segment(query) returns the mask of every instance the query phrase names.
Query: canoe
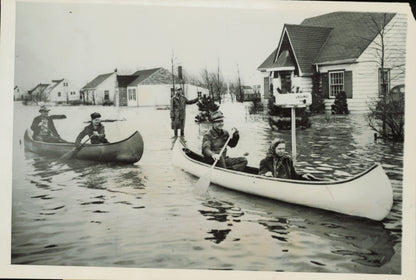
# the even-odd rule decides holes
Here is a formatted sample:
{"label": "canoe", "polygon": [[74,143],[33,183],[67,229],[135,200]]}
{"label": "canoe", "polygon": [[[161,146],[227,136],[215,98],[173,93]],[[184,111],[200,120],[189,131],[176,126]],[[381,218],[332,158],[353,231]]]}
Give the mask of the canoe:
{"label": "canoe", "polygon": [[[379,221],[384,219],[390,211],[393,203],[393,193],[390,181],[384,171],[380,164],[375,164],[367,170],[348,179],[343,180],[311,181],[294,180],[268,177],[258,175],[258,168],[248,166],[244,172],[234,171],[218,167],[212,168],[211,181],[213,183],[234,190],[246,193],[296,204],[327,210],[344,214],[366,218]],[[174,164],[190,174],[200,177],[210,171],[210,165],[202,162],[203,156],[188,149],[182,141],[178,140],[174,145],[172,158]]]}
{"label": "canoe", "polygon": [[[135,131],[130,137],[118,142],[102,144],[86,144],[75,156],[75,158],[79,159],[103,162],[128,163],[135,163],[141,159],[144,145],[142,137],[138,131]],[[27,129],[24,136],[24,141],[25,149],[38,154],[57,157],[61,156],[68,152],[72,151],[75,147],[74,142],[54,143],[50,143],[37,141],[32,138],[33,133],[31,129]]]}

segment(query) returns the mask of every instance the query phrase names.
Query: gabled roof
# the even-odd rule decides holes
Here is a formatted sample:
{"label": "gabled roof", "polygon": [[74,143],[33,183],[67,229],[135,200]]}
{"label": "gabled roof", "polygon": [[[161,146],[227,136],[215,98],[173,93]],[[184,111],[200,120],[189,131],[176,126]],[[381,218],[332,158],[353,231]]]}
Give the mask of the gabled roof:
{"label": "gabled roof", "polygon": [[42,92],[49,86],[49,84],[45,84],[39,83],[41,84],[36,85],[33,89],[28,91],[29,94],[30,92],[30,94],[36,90],[38,89],[41,93]]}
{"label": "gabled roof", "polygon": [[[369,45],[377,36],[377,31],[382,29],[386,25],[388,24],[395,15],[394,13],[376,13],[354,12],[336,12],[306,19],[300,24],[303,26],[311,26],[330,27],[334,29],[329,35],[327,40],[320,52],[314,59],[314,63],[319,63],[333,61],[353,59],[357,59]],[[380,27],[376,28],[375,23]]]}
{"label": "gabled roof", "polygon": [[[292,25],[285,24],[282,35],[281,42],[284,38],[288,38],[291,47],[300,69],[304,73],[312,73],[312,63],[328,36],[332,30],[331,28],[323,27]],[[282,55],[285,50],[280,50],[282,43],[281,43],[258,68],[260,70],[265,68],[282,67],[282,63],[287,66],[294,66],[295,61],[292,61],[288,52]],[[279,57],[276,56],[279,52]]]}
{"label": "gabled roof", "polygon": [[128,85],[138,77],[138,75],[117,75],[118,88],[119,87],[127,87],[127,85]]}
{"label": "gabled roof", "polygon": [[162,68],[160,67],[156,68],[137,71],[131,75],[136,76],[138,77],[130,83],[129,86],[136,86],[144,81],[159,70]]}
{"label": "gabled roof", "polygon": [[100,84],[103,82],[115,72],[110,72],[112,73],[102,74],[98,76],[90,82],[85,85],[82,89],[94,89]]}
{"label": "gabled roof", "polygon": [[325,62],[348,61],[357,59],[369,45],[377,37],[377,28],[374,28],[375,24],[379,25],[378,31],[389,23],[395,15],[394,13],[373,13],[351,12],[335,12],[315,17],[305,19],[300,25],[295,25],[285,24],[284,26],[279,45],[266,59],[258,68],[258,70],[265,70],[269,68],[279,67],[282,62],[276,60],[284,49],[280,49],[286,35],[290,43],[294,57],[302,73],[313,73],[313,64],[317,64]]}
{"label": "gabled roof", "polygon": [[312,63],[314,59],[318,54],[323,45],[330,34],[333,31],[332,28],[324,27],[305,26],[297,25],[285,25],[288,35],[292,47],[298,64],[302,73],[313,73]]}

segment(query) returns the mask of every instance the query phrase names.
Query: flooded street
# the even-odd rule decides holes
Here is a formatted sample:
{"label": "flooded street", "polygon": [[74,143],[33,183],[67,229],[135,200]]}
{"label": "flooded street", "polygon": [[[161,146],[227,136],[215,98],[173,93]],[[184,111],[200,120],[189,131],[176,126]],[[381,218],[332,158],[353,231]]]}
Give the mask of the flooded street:
{"label": "flooded street", "polygon": [[[89,119],[90,112],[99,111],[104,119],[117,119],[121,121],[104,123],[108,141],[113,142],[122,140],[138,129],[144,140],[144,151],[142,159],[133,165],[118,165],[74,160],[63,163],[24,150],[23,139],[24,132],[38,113],[38,107],[28,106],[15,102],[12,203],[12,264],[153,268],[349,273],[401,274],[403,143],[374,142],[373,133],[367,125],[365,115],[358,114],[334,116],[311,116],[312,128],[297,130],[297,170],[312,173],[317,177],[344,179],[361,172],[376,162],[381,163],[393,186],[394,202],[391,212],[382,223],[239,193],[214,185],[209,188],[210,199],[197,198],[192,192],[193,184],[199,179],[172,165],[173,132],[170,128],[169,110],[157,110],[153,108],[125,108],[93,106],[68,107],[51,107],[51,114],[65,114],[68,118],[53,121],[64,140],[73,141]],[[267,122],[260,115],[248,115],[243,104],[223,104],[220,109],[225,113],[225,128],[229,129],[234,126],[240,130],[240,141],[236,148],[227,150],[230,156],[240,156],[246,153],[249,165],[258,167],[259,162],[265,155],[271,140],[277,137],[285,138],[289,152],[291,131],[272,131]],[[187,109],[185,136],[190,148],[199,152],[203,134],[210,126],[195,123],[196,105],[189,105]]]}

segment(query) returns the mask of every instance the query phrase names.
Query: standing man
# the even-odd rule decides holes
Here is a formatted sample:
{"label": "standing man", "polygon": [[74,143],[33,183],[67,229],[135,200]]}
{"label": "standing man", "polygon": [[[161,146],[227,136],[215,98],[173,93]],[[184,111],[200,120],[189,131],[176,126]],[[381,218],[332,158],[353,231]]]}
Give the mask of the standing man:
{"label": "standing man", "polygon": [[181,136],[184,136],[184,130],[186,111],[186,105],[189,104],[193,104],[197,102],[198,101],[198,97],[194,99],[190,100],[189,100],[184,96],[181,88],[177,88],[175,94],[171,99],[170,115],[171,119],[171,126],[174,131],[174,135],[178,137],[178,129],[182,130],[181,131]]}
{"label": "standing man", "polygon": [[39,116],[35,117],[32,123],[31,128],[33,132],[33,139],[38,141],[47,142],[63,142],[63,141],[57,131],[53,122],[52,118],[48,115],[50,110],[44,105],[42,105],[39,110],[40,114]]}
{"label": "standing man", "polygon": [[[226,147],[221,155],[219,155],[220,152],[230,135],[227,130],[222,129],[224,125],[223,121],[224,117],[221,111],[216,111],[211,114],[210,119],[212,123],[212,128],[203,136],[202,149],[202,153],[204,156],[205,162],[211,164],[218,159],[217,166],[225,168],[239,171],[243,171],[247,164],[247,159],[244,157],[231,158],[226,155],[227,149]],[[232,148],[236,146],[239,140],[239,133],[234,127],[231,131],[232,137],[228,143],[228,146]]]}
{"label": "standing man", "polygon": [[110,142],[105,138],[105,131],[104,127],[101,123],[101,117],[100,113],[95,112],[90,115],[91,117],[91,123],[82,130],[79,134],[76,139],[75,144],[77,147],[81,145],[81,141],[87,134],[90,138],[91,144],[95,144],[108,143]]}

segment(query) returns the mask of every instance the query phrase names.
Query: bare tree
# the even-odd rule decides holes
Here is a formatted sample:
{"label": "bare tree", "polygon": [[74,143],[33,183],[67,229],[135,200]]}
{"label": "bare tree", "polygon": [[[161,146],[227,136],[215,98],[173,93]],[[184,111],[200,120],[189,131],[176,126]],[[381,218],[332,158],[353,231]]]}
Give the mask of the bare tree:
{"label": "bare tree", "polygon": [[[405,96],[397,95],[392,99],[389,95],[389,87],[391,82],[403,76],[405,72],[405,66],[404,61],[396,57],[404,57],[405,53],[404,48],[398,48],[388,41],[388,36],[392,31],[394,24],[387,24],[392,20],[390,15],[384,13],[381,17],[371,16],[369,23],[367,28],[377,34],[376,38],[360,38],[371,42],[370,48],[373,52],[374,62],[379,70],[380,87],[379,94],[379,100],[374,101],[369,106],[370,112],[368,116],[370,127],[375,131],[381,134],[383,138],[393,135],[393,138],[401,138],[403,133],[396,130],[403,128],[404,106],[401,106],[402,102],[397,100]],[[381,121],[381,130],[378,126],[379,121]],[[394,73],[393,77],[390,73]]]}

